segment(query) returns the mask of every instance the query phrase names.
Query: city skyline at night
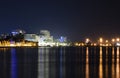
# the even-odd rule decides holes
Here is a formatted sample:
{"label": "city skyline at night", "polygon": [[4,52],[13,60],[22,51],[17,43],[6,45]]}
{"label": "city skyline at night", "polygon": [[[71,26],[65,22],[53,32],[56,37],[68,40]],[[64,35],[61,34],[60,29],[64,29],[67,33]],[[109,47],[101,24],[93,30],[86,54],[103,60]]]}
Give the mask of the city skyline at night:
{"label": "city skyline at night", "polygon": [[45,29],[51,31],[51,33],[54,37],[58,37],[62,35],[65,36],[66,36],[72,41],[76,41],[83,40],[86,38],[95,39],[95,40],[99,38],[100,37],[106,38],[107,39],[115,37],[120,37],[120,31],[119,33],[120,25],[120,13],[119,8],[120,10],[119,3],[114,1],[110,1],[104,0],[105,1],[100,0],[94,1],[95,0],[89,1],[90,0],[85,1],[79,0],[80,1],[74,0],[69,1],[65,0],[61,1],[50,0],[42,1],[43,0],[37,1],[38,0],[31,1],[27,0],[21,1],[16,1],[12,0],[14,1],[0,1],[0,8],[1,12],[0,13],[0,34],[5,33],[9,33],[11,30],[16,29],[21,29],[25,30],[29,33],[39,33],[40,28],[41,29]]}

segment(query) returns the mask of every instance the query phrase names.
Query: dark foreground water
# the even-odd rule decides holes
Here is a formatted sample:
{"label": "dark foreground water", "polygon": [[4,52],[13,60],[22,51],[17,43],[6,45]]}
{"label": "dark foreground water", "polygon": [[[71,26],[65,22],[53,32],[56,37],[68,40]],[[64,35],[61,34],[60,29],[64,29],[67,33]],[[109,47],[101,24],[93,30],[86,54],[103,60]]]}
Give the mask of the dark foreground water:
{"label": "dark foreground water", "polygon": [[120,78],[120,48],[118,47],[51,47],[53,48],[47,47],[40,47],[38,48],[0,48],[0,78]]}

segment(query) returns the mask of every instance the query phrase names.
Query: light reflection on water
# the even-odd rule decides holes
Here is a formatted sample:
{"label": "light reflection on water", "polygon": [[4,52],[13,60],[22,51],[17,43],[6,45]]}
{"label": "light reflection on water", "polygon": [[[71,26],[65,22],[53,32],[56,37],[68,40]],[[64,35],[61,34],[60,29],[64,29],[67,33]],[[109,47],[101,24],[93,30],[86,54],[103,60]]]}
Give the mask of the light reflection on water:
{"label": "light reflection on water", "polygon": [[117,47],[117,58],[116,71],[116,78],[120,78],[120,75],[119,77],[120,72],[118,71],[120,71],[120,67],[118,66],[120,66],[119,62],[120,64],[119,58],[120,60],[119,55],[120,57],[119,52],[119,47]]}
{"label": "light reflection on water", "polygon": [[86,49],[86,78],[89,78],[89,55],[88,46]]}
{"label": "light reflection on water", "polygon": [[11,78],[17,78],[17,58],[15,48],[11,48]]}
{"label": "light reflection on water", "polygon": [[118,47],[51,47],[41,47],[37,48],[0,48],[0,78],[120,78],[120,55],[120,48]]}
{"label": "light reflection on water", "polygon": [[112,47],[112,78],[116,77],[115,76],[115,68],[114,65],[115,67],[114,61],[115,63],[114,56],[115,52],[114,49],[116,48]]}
{"label": "light reflection on water", "polygon": [[38,49],[38,78],[44,78],[44,50],[43,49],[45,48],[40,48],[42,49]]}
{"label": "light reflection on water", "polygon": [[99,60],[100,58],[99,70],[99,78],[103,78],[103,71],[102,58],[102,47],[100,47],[100,56]]}

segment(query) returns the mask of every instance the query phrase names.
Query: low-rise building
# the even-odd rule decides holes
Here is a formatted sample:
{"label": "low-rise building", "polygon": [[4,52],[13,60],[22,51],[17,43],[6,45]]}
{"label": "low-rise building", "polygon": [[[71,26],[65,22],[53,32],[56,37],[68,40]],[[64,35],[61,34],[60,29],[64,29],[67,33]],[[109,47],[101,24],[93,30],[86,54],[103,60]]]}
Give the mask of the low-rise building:
{"label": "low-rise building", "polygon": [[24,40],[28,41],[37,42],[38,42],[40,38],[39,37],[38,35],[34,34],[24,34]]}
{"label": "low-rise building", "polygon": [[38,43],[39,46],[54,46],[55,45],[53,40],[53,36],[51,36],[49,31],[47,30],[41,30],[40,33]]}

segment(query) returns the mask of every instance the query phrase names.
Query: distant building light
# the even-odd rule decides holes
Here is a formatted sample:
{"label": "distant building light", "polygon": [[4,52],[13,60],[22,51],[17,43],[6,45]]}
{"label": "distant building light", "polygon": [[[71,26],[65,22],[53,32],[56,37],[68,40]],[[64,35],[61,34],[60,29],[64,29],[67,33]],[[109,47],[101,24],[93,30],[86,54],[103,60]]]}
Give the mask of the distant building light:
{"label": "distant building light", "polygon": [[12,32],[13,35],[17,35],[19,33],[17,32]]}
{"label": "distant building light", "polygon": [[25,31],[24,30],[16,29],[18,30],[13,30],[11,33],[14,35],[21,34],[25,34]]}

